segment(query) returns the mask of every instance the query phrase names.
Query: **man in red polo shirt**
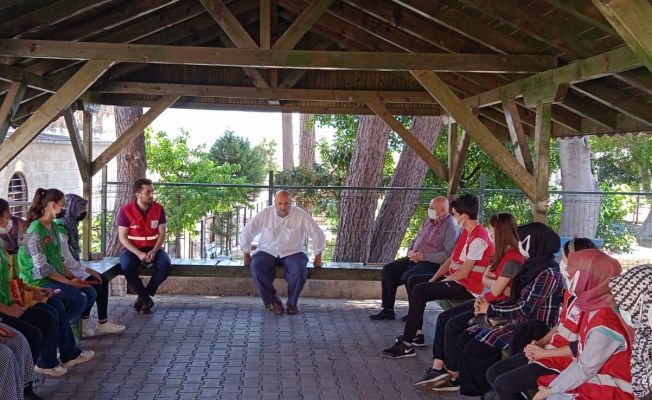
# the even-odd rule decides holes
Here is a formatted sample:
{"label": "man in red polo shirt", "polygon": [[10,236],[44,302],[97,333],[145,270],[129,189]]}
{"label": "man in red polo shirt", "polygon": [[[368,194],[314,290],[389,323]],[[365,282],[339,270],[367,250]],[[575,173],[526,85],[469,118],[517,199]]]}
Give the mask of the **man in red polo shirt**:
{"label": "man in red polo shirt", "polygon": [[[136,311],[142,311],[146,314],[150,313],[154,303],[152,299],[161,283],[167,278],[171,264],[171,260],[162,248],[166,235],[166,219],[165,212],[162,206],[154,201],[152,180],[143,178],[138,180],[133,184],[134,200],[121,208],[117,221],[119,232],[119,239],[123,247],[120,253],[120,261],[121,269],[130,287],[138,294],[138,300],[133,304]],[[154,267],[154,273],[145,288],[138,274],[138,268],[141,264],[148,268]]]}

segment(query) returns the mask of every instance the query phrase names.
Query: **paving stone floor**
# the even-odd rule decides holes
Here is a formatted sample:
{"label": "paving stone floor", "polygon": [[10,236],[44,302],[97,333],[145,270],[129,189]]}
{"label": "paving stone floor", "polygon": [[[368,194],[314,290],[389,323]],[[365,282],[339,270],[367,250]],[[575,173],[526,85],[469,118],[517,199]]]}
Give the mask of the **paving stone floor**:
{"label": "paving stone floor", "polygon": [[[300,314],[278,316],[262,310],[259,299],[242,297],[158,296],[154,313],[150,315],[136,314],[131,307],[134,296],[111,298],[111,319],[129,325],[124,335],[82,340],[82,347],[96,350],[96,357],[86,364],[75,367],[64,377],[40,379],[35,390],[45,399],[223,399],[282,400],[431,399],[455,400],[464,398],[456,394],[414,390],[413,381],[420,377],[431,361],[431,346],[419,349],[417,357],[399,360],[383,359],[379,352],[390,345],[404,325],[398,321],[373,322],[366,316],[379,308],[379,301],[300,299]],[[427,313],[426,340],[431,343],[436,308],[429,308]],[[405,302],[397,308],[398,316],[405,314]]]}

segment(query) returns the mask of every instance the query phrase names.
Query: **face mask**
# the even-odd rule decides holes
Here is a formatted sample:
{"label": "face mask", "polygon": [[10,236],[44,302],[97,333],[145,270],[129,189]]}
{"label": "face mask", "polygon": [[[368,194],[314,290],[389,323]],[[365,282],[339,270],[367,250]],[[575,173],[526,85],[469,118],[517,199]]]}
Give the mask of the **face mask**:
{"label": "face mask", "polygon": [[13,225],[13,220],[9,219],[7,221],[7,226],[3,228],[4,227],[0,227],[0,234],[6,234],[12,229]]}
{"label": "face mask", "polygon": [[61,211],[55,215],[55,218],[58,219],[63,218],[66,212],[66,210],[65,208],[61,208]]}
{"label": "face mask", "polygon": [[520,241],[519,241],[518,245],[520,254],[525,258],[529,258],[530,239],[531,237],[529,234],[524,240]]}
{"label": "face mask", "polygon": [[83,221],[86,217],[87,216],[87,212],[85,211],[83,212],[78,216],[77,221],[79,222]]}
{"label": "face mask", "polygon": [[458,227],[463,228],[464,226],[464,221],[465,221],[462,216],[459,216],[459,217],[455,219],[455,221],[458,226]]}
{"label": "face mask", "polygon": [[632,315],[630,311],[622,309],[619,309],[619,312],[624,322],[631,327],[635,329],[640,328],[640,324],[635,324],[632,320]]}
{"label": "face mask", "polygon": [[568,284],[568,289],[571,294],[576,295],[575,290],[577,285],[579,281],[580,273],[580,271],[578,270],[570,280]]}
{"label": "face mask", "polygon": [[428,211],[428,217],[433,220],[435,220],[439,217],[438,216],[435,210],[429,208]]}

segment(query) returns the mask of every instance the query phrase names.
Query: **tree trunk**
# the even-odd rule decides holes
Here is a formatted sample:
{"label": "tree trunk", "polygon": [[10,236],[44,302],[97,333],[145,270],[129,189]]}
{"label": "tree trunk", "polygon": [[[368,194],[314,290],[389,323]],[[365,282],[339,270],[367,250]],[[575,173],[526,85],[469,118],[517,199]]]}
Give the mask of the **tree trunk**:
{"label": "tree trunk", "polygon": [[[117,220],[117,216],[121,207],[133,199],[132,184],[135,180],[146,176],[146,163],[144,134],[141,133],[128,145],[123,148],[117,155],[117,181],[125,183],[117,188],[114,206],[114,217],[107,243],[107,256],[117,256],[121,248],[118,236]],[[115,107],[116,138],[120,136],[140,118],[143,114],[142,107]]]}
{"label": "tree trunk", "polygon": [[294,168],[293,149],[293,136],[292,117],[292,113],[282,113],[282,156],[283,164],[282,166],[283,170],[291,170]]}
{"label": "tree trunk", "polygon": [[316,143],[315,136],[315,129],[313,115],[309,114],[300,114],[300,126],[299,149],[299,165],[309,168],[312,168],[316,161],[315,158],[315,147]]}
{"label": "tree trunk", "polygon": [[[576,191],[597,192],[601,191],[596,180],[591,171],[591,150],[588,141],[585,137],[571,138],[559,140],[559,151],[562,191]],[[562,199],[563,209],[559,235],[561,236],[594,238],[596,234],[601,205],[601,195],[597,194],[564,194]]]}
{"label": "tree trunk", "polygon": [[[363,262],[367,260],[371,237],[371,233],[379,192],[372,190],[345,190],[342,194],[336,246],[334,254],[334,261],[341,262]],[[354,148],[346,186],[365,187],[376,187],[380,186],[390,130],[383,120],[376,116],[360,116]]]}
{"label": "tree trunk", "polygon": [[[370,251],[369,262],[384,263],[394,259],[419,201],[420,195],[419,191],[392,190],[386,195],[373,227]],[[421,188],[423,184],[428,168],[426,163],[416,153],[411,147],[405,144],[390,183],[390,187],[408,187]],[[443,117],[416,117],[411,131],[424,146],[432,151],[443,126]]]}

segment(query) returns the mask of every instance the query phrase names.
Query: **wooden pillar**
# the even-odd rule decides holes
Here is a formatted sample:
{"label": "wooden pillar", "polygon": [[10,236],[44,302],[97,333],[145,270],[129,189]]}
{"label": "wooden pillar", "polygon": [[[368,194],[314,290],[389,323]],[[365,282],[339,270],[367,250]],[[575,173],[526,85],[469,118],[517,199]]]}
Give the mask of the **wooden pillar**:
{"label": "wooden pillar", "polygon": [[449,175],[447,191],[447,197],[451,200],[457,194],[463,173],[467,154],[470,142],[470,135],[468,135],[466,131],[463,131],[462,136],[458,138],[456,134],[457,126],[456,124],[451,124],[452,126],[449,125]]}
{"label": "wooden pillar", "polygon": [[[91,251],[92,229],[92,209],[93,204],[92,177],[90,165],[86,173],[82,173],[83,190],[82,197],[88,201],[88,214],[86,218],[83,222],[82,255],[82,259],[86,260],[90,260]],[[92,160],[92,143],[93,139],[92,128],[93,122],[92,124],[93,116],[91,110],[86,108],[86,105],[83,112],[83,147],[86,160]]]}
{"label": "wooden pillar", "polygon": [[535,138],[535,147],[536,159],[534,175],[535,179],[535,198],[532,202],[532,207],[533,221],[538,222],[545,222],[548,208],[549,191],[548,193],[549,173],[550,141],[551,137],[551,103],[545,103],[538,101],[536,105]]}

